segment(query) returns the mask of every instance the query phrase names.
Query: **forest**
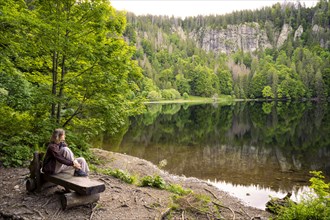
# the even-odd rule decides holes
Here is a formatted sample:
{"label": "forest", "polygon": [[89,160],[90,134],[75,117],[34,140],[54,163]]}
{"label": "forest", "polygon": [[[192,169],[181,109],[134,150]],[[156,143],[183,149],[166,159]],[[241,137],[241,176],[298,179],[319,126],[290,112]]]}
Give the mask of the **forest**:
{"label": "forest", "polygon": [[[116,11],[107,0],[82,1],[68,0],[0,0],[0,115],[0,151],[1,163],[5,165],[20,166],[30,157],[33,150],[44,150],[53,128],[61,127],[67,130],[67,139],[77,155],[83,155],[88,158],[88,149],[92,140],[103,133],[111,136],[121,132],[127,125],[129,117],[143,112],[145,108],[143,101],[153,100],[186,99],[190,96],[213,97],[229,97],[233,99],[269,99],[300,100],[311,99],[321,101],[327,100],[330,93],[330,36],[329,32],[330,12],[330,1],[320,0],[314,8],[307,8],[299,3],[277,4],[257,10],[236,11],[230,14],[181,18],[162,16],[137,16],[128,12]],[[243,35],[252,38],[246,39],[241,36],[239,40],[249,42],[244,46],[228,39],[224,39],[225,51],[206,40],[210,33],[216,36],[231,29],[234,36],[240,28],[244,28],[253,35]],[[259,31],[264,42],[258,42],[257,47],[253,48],[253,36],[259,36]],[[280,40],[283,32],[288,29],[284,40]]]}
{"label": "forest", "polygon": [[117,12],[106,0],[87,1],[61,0],[40,1],[36,0],[0,0],[0,11],[0,112],[1,116],[0,125],[0,151],[1,161],[3,165],[21,166],[32,155],[31,150],[44,150],[54,128],[61,127],[67,130],[67,134],[70,145],[77,154],[86,154],[91,139],[101,132],[112,134],[116,133],[125,123],[129,115],[136,114],[143,110],[143,106],[139,100],[139,81],[142,77],[142,72],[136,61],[131,59],[134,53],[134,47],[127,44],[122,37],[126,24],[125,14]]}
{"label": "forest", "polygon": [[[307,8],[299,2],[278,3],[258,10],[250,10],[236,11],[230,14],[190,17],[184,19],[165,16],[136,16],[131,13],[127,13],[127,27],[124,35],[131,46],[136,46],[137,50],[134,57],[142,68],[144,77],[142,86],[143,95],[149,99],[174,99],[184,95],[202,96],[207,97],[225,95],[229,95],[234,98],[247,99],[263,98],[270,99],[314,99],[323,100],[327,98],[330,93],[330,59],[329,55],[330,39],[329,29],[330,13],[330,2],[321,0],[314,8]],[[264,32],[268,46],[247,49],[242,45],[229,45],[241,43],[229,40],[230,35],[241,35],[239,40],[249,43],[250,39],[243,38],[255,38],[258,33],[246,34],[238,32],[243,28],[249,31]],[[221,44],[222,40],[227,50],[225,54],[212,44]],[[279,43],[282,33],[288,27],[288,31],[283,42]],[[216,36],[224,32],[227,37]]]}

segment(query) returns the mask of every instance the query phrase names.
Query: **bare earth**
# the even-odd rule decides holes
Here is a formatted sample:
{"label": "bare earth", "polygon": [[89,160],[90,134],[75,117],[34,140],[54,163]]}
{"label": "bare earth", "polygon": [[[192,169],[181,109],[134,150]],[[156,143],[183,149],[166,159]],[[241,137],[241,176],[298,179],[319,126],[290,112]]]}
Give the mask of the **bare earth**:
{"label": "bare earth", "polygon": [[[72,219],[124,219],[122,220],[138,219],[219,219],[219,216],[214,215],[205,211],[203,215],[199,215],[196,207],[189,202],[190,198],[185,201],[186,210],[179,208],[176,212],[168,213],[169,208],[173,202],[172,198],[174,194],[169,191],[146,187],[139,187],[135,185],[125,183],[120,180],[113,177],[94,173],[90,174],[90,178],[102,180],[106,185],[106,190],[101,194],[101,198],[97,203],[73,208],[66,210],[62,210],[59,197],[64,190],[61,186],[54,186],[45,188],[39,193],[30,193],[25,190],[25,180],[29,173],[28,168],[6,168],[0,167],[0,219],[63,219],[67,220]],[[185,188],[191,188],[195,194],[201,194],[209,196],[213,201],[222,206],[217,206],[221,214],[220,219],[267,219],[272,216],[267,212],[243,205],[239,200],[205,182],[195,178],[188,178],[169,174],[161,170],[156,166],[145,160],[122,154],[105,151],[98,149],[93,149],[94,154],[105,162],[97,166],[100,168],[107,168],[124,170],[133,175],[141,177],[149,175],[159,175],[168,183],[179,184]],[[187,213],[188,207],[191,210],[195,209],[196,214]]]}

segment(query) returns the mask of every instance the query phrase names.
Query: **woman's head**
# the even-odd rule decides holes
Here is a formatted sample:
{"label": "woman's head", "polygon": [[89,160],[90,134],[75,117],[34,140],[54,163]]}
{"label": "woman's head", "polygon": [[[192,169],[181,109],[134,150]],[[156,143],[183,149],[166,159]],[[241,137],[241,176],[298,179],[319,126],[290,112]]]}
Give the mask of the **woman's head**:
{"label": "woman's head", "polygon": [[60,142],[65,140],[65,131],[62,129],[59,128],[54,130],[50,140],[51,142],[60,143]]}

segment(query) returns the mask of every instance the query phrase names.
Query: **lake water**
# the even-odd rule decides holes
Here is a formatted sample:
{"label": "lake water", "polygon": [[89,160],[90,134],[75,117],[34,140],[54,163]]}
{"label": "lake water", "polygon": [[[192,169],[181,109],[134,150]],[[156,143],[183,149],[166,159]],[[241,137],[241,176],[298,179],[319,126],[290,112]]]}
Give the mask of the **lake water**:
{"label": "lake water", "polygon": [[209,182],[237,197],[247,204],[258,208],[263,209],[270,196],[282,197],[289,191],[293,193],[292,199],[299,200],[301,192],[305,190],[309,184],[310,170],[322,170],[328,181],[330,176],[330,109],[328,103],[318,104],[310,102],[306,103],[272,102],[237,102],[231,105],[209,104],[198,105],[178,104],[147,104],[148,111],[143,115],[131,118],[130,125],[122,135],[115,140],[105,138],[103,144],[104,149],[127,154],[148,160],[158,165],[160,161],[166,161],[167,165],[163,169],[174,174],[200,178]]}

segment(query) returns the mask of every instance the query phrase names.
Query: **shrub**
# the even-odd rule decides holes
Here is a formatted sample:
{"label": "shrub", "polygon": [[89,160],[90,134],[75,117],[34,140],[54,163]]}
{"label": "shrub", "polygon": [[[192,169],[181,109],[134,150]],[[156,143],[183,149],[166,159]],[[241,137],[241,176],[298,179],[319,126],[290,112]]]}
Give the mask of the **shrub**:
{"label": "shrub", "polygon": [[106,170],[104,170],[103,173],[107,175],[110,175],[123,181],[127,183],[131,184],[135,182],[136,178],[132,176],[126,172],[119,169],[114,170],[108,169]]}
{"label": "shrub", "polygon": [[158,100],[162,98],[161,94],[160,94],[156,91],[150,91],[147,96],[148,99],[153,100]]}
{"label": "shrub", "polygon": [[0,159],[5,167],[9,167],[9,166],[13,167],[17,167],[26,165],[25,162],[29,161],[32,157],[32,152],[30,148],[25,146],[5,146],[0,149],[0,155],[1,155]]}
{"label": "shrub", "polygon": [[310,172],[315,176],[310,179],[311,184],[310,188],[313,189],[314,194],[310,193],[306,193],[301,202],[297,204],[292,202],[289,207],[283,207],[281,211],[276,219],[282,220],[293,219],[302,220],[315,219],[322,220],[329,219],[330,213],[330,183],[324,183],[324,176],[322,176],[321,172],[317,171]]}
{"label": "shrub", "polygon": [[183,94],[183,97],[186,101],[189,97],[189,96],[186,92]]}
{"label": "shrub", "polygon": [[175,99],[180,99],[181,97],[180,93],[176,90],[174,89],[170,89],[170,90],[172,94]]}
{"label": "shrub", "polygon": [[166,184],[163,178],[158,175],[154,176],[156,177],[147,176],[143,177],[141,181],[141,184],[139,184],[143,187],[150,186],[148,187],[153,187],[161,189],[165,189],[166,185]]}
{"label": "shrub", "polygon": [[169,184],[166,188],[166,190],[181,196],[186,195],[187,195],[193,192],[191,189],[185,189],[181,186],[177,184]]}
{"label": "shrub", "polygon": [[162,97],[163,98],[167,100],[169,100],[180,99],[181,97],[180,93],[176,90],[174,89],[165,89],[161,91]]}
{"label": "shrub", "polygon": [[167,89],[165,89],[161,91],[162,98],[166,100],[172,100],[173,99],[172,96],[171,92]]}

